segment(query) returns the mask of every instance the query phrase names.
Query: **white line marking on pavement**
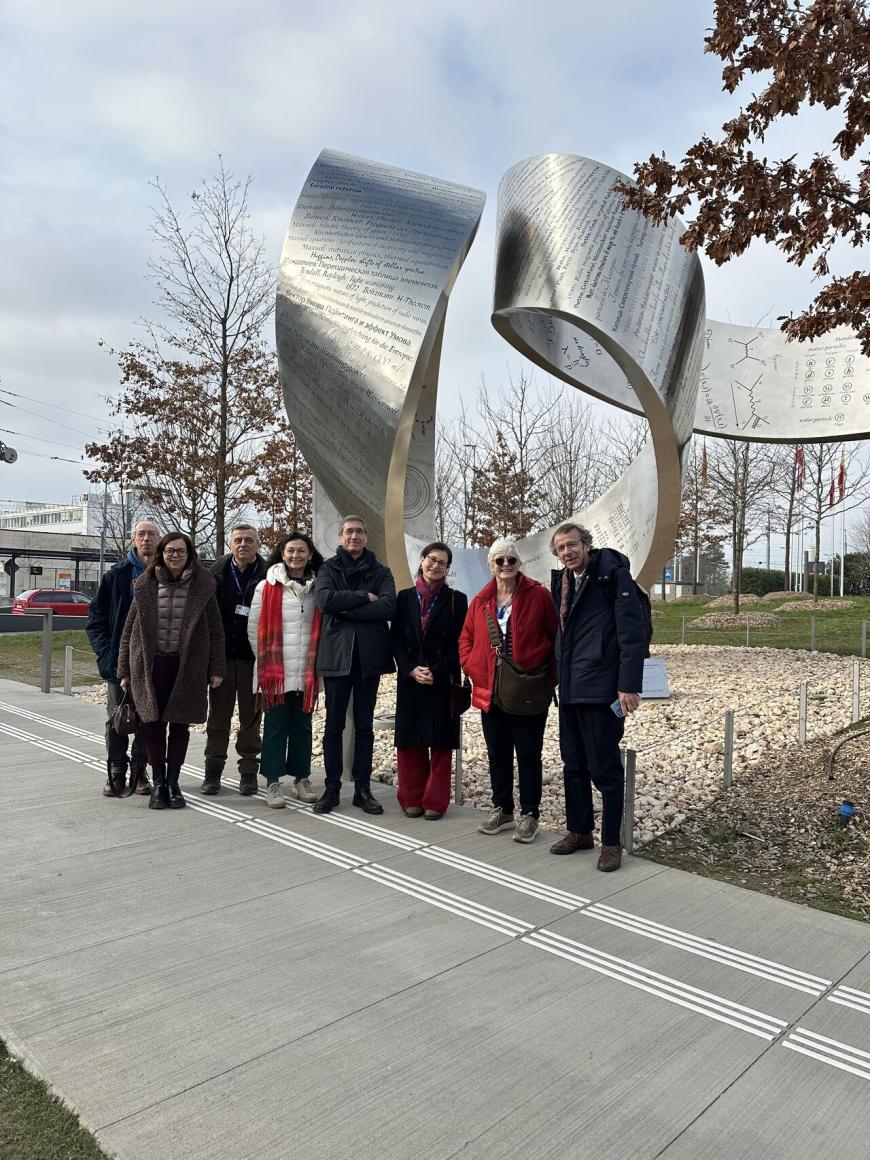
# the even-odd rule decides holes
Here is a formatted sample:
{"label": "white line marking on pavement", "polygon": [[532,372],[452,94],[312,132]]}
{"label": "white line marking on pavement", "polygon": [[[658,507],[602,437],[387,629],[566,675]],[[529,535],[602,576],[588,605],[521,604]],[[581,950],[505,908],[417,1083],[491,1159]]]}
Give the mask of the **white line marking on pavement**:
{"label": "white line marking on pavement", "polygon": [[476,860],[443,848],[433,846],[418,850],[419,855],[467,873],[480,877],[508,888],[567,909],[577,909],[587,904],[589,899],[584,898]]}
{"label": "white line marking on pavement", "polygon": [[831,1002],[848,1007],[861,1013],[870,1014],[870,994],[844,986],[839,986],[826,998]]}
{"label": "white line marking on pavement", "polygon": [[870,1053],[861,1050],[850,1045],[797,1027],[781,1044],[785,1047],[870,1081]]}
{"label": "white line marking on pavement", "polygon": [[832,982],[750,954],[701,937],[695,936],[597,902],[584,911],[584,915],[677,948],[815,996],[821,995]]}
{"label": "white line marking on pavement", "polygon": [[331,863],[344,869],[352,870],[365,865],[364,861],[335,848],[311,839],[301,838],[293,832],[255,821],[237,823],[238,827],[292,848],[300,852]]}

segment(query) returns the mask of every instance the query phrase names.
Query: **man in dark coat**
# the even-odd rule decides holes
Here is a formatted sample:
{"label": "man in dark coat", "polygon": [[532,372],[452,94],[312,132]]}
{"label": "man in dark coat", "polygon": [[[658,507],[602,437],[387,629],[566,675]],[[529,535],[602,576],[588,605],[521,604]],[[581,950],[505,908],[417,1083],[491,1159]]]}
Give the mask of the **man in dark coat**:
{"label": "man in dark coat", "polygon": [[[110,797],[120,796],[125,789],[128,764],[128,736],[118,734],[113,727],[113,714],[123,694],[117,675],[118,654],[121,637],[133,597],[132,586],[153,559],[161,533],[157,525],[149,520],[140,520],[134,526],[131,546],[125,558],[106,572],[102,578],[96,595],[91,602],[86,630],[89,641],[96,655],[99,674],[107,681],[107,720],[105,730],[108,776],[103,795]],[[130,757],[130,766],[138,778],[136,794],[150,794],[152,788],[147,777],[144,734],[141,724],[134,736]]]}
{"label": "man in dark coat", "polygon": [[364,519],[350,515],[342,519],[336,555],[325,562],[318,572],[315,590],[317,604],[324,616],[317,657],[317,674],[324,679],[326,715],[323,742],[326,789],[314,806],[314,812],[328,813],[339,803],[342,771],[342,740],[350,699],[353,695],[354,752],[351,773],[355,787],[352,804],[373,815],[384,811],[370,791],[373,750],[373,721],[380,675],[394,671],[389,624],[395,612],[396,596],[393,574],[367,548],[367,531]]}
{"label": "man in dark coat", "polygon": [[230,553],[216,561],[211,570],[217,584],[216,595],[224,629],[226,656],[226,675],[220,687],[209,689],[209,707],[205,753],[205,775],[201,788],[203,795],[219,794],[221,778],[227,759],[232,718],[237,703],[239,713],[239,729],[236,742],[240,780],[239,791],[244,797],[257,794],[262,712],[258,711],[253,685],[254,655],[248,640],[247,626],[253,594],[259,582],[265,578],[265,563],[259,554],[260,540],[255,527],[239,523],[230,533]]}
{"label": "man in dark coat", "polygon": [[624,773],[620,753],[625,714],[636,711],[640,703],[647,638],[642,609],[627,557],[611,549],[592,550],[592,533],[577,524],[565,523],[556,529],[551,539],[551,549],[565,567],[552,573],[551,589],[559,620],[556,648],[560,718],[560,747],[563,760],[567,834],[550,848],[553,853],[562,855],[593,848],[593,782],[602,795],[601,853],[596,867],[604,872],[618,870],[621,864],[621,828],[624,800]]}

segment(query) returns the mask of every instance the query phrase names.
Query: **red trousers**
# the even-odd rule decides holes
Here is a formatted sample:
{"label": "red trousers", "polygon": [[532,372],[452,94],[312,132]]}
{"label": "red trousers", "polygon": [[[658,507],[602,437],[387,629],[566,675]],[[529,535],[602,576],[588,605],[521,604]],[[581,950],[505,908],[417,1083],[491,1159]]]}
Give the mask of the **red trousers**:
{"label": "red trousers", "polygon": [[452,750],[448,748],[398,747],[397,751],[398,803],[403,810],[413,807],[417,807],[442,813],[446,811],[451,799],[452,785]]}

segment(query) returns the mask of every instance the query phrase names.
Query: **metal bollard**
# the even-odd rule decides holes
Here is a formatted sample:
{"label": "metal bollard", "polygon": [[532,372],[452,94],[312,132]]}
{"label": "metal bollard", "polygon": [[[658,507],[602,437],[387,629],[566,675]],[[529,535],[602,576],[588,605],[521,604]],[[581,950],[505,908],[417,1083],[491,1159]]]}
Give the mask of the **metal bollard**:
{"label": "metal bollard", "polygon": [[633,852],[633,841],[635,810],[636,767],[636,750],[626,748],[624,760],[625,781],[624,792],[624,808],[622,826],[622,844],[625,851],[630,854]]}
{"label": "metal bollard", "polygon": [[70,645],[65,646],[64,669],[64,694],[68,696],[72,696],[72,680],[73,656],[74,648]]}
{"label": "metal bollard", "polygon": [[805,681],[800,683],[799,692],[799,719],[798,736],[799,744],[805,744],[807,733],[807,682]]}
{"label": "metal bollard", "polygon": [[455,752],[454,776],[453,801],[455,805],[461,805],[463,798],[462,784],[463,766],[463,740],[464,728],[463,715],[459,716],[459,744]]}
{"label": "metal bollard", "polygon": [[861,644],[861,654],[862,658],[866,658],[867,654],[867,619],[862,619]]}
{"label": "metal bollard", "polygon": [[814,613],[811,617],[811,651],[816,653],[816,617]]}
{"label": "metal bollard", "polygon": [[41,692],[50,694],[51,688],[52,637],[53,625],[53,613],[50,608],[42,613],[44,617],[42,641]]}
{"label": "metal bollard", "polygon": [[746,615],[746,644],[748,648],[750,645],[750,622],[749,614]]}
{"label": "metal bollard", "polygon": [[686,617],[684,614],[681,619],[682,619],[682,626],[681,643],[685,646],[686,640]]}
{"label": "metal bollard", "polygon": [[855,723],[860,719],[860,662],[857,658],[853,660],[852,683],[852,722]]}
{"label": "metal bollard", "polygon": [[732,709],[725,712],[724,725],[723,783],[724,788],[729,789],[732,784],[732,770],[734,739],[734,723],[735,713]]}

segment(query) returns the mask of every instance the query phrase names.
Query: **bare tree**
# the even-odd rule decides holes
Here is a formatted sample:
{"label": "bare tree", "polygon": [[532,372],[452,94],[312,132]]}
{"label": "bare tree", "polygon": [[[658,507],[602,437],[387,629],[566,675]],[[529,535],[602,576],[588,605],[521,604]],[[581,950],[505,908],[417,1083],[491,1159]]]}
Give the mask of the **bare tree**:
{"label": "bare tree", "polygon": [[[813,579],[813,597],[819,599],[819,567],[822,549],[822,522],[830,513],[842,514],[863,505],[866,501],[870,476],[860,443],[839,444],[819,443],[803,445],[805,468],[805,484],[800,497],[804,514],[808,517],[813,527],[815,565]],[[833,593],[833,577],[830,587]]]}
{"label": "bare tree", "polygon": [[759,523],[766,514],[772,482],[776,469],[775,462],[767,445],[729,439],[711,441],[709,453],[709,478],[715,500],[723,509],[729,522],[732,551],[732,584],[735,615],[740,612],[740,595],[743,554],[759,535]]}

